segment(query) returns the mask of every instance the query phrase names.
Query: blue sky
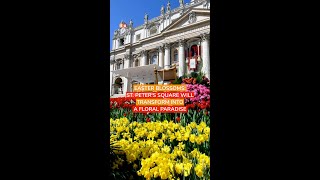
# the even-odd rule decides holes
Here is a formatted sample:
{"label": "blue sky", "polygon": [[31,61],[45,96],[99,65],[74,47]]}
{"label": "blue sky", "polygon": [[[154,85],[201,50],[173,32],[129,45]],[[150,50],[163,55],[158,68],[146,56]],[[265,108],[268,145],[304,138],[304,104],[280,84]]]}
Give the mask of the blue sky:
{"label": "blue sky", "polygon": [[[133,22],[133,26],[136,27],[143,24],[144,18],[144,14],[148,12],[149,18],[149,20],[160,15],[160,11],[162,4],[166,7],[168,0],[111,0],[110,3],[110,51],[112,47],[112,39],[114,31],[118,29],[120,21],[122,20],[128,24],[131,18]],[[172,9],[173,9],[179,6],[179,0],[170,0],[171,8]],[[186,0],[183,2],[187,3],[190,3],[190,0]]]}

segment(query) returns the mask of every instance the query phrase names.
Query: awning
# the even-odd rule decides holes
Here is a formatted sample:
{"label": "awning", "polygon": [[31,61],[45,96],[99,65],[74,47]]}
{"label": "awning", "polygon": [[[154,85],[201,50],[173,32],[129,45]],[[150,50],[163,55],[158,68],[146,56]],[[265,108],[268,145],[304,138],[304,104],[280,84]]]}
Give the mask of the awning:
{"label": "awning", "polygon": [[114,74],[122,76],[141,83],[153,83],[156,81],[155,76],[154,69],[156,68],[158,72],[158,81],[168,80],[172,80],[175,79],[176,74],[175,73],[176,68],[171,68],[167,70],[162,69],[161,67],[155,64],[151,64],[151,65],[142,66],[134,67],[123,69],[112,71]]}
{"label": "awning", "polygon": [[176,79],[177,76],[176,71],[176,67],[174,66],[173,68],[165,69],[158,70],[158,73],[161,77],[161,79],[168,80],[172,80]]}
{"label": "awning", "polygon": [[[134,67],[123,69],[112,71],[114,74],[122,76],[138,82],[145,83],[154,83],[155,81],[155,77],[154,68],[155,68],[160,71],[161,67],[155,64],[151,64],[151,65],[142,66]],[[162,81],[162,79],[160,75],[158,73],[158,80],[161,81]]]}

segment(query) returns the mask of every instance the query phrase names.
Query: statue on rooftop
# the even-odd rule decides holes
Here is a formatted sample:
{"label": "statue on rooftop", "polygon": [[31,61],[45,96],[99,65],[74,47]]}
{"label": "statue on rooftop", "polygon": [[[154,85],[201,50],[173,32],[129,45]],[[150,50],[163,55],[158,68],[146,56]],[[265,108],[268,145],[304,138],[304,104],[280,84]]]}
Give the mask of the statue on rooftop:
{"label": "statue on rooftop", "polygon": [[185,5],[184,4],[184,0],[179,0],[180,7],[181,6]]}
{"label": "statue on rooftop", "polygon": [[161,14],[162,16],[165,12],[164,6],[162,4],[161,10]]}
{"label": "statue on rooftop", "polygon": [[114,31],[114,36],[117,36],[119,33],[119,31],[117,30]]}
{"label": "statue on rooftop", "polygon": [[132,18],[129,23],[129,28],[133,28],[133,23]]}
{"label": "statue on rooftop", "polygon": [[171,10],[170,5],[170,1],[168,1],[167,6],[167,12],[170,12],[170,8]]}
{"label": "statue on rooftop", "polygon": [[149,14],[145,13],[144,20],[145,23],[149,22],[148,21],[148,15]]}

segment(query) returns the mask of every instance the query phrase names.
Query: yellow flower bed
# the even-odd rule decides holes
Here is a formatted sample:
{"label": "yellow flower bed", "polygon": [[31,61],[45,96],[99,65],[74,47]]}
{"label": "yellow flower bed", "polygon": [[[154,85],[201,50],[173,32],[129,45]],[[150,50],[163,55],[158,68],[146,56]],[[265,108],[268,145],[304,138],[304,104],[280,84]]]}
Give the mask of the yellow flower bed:
{"label": "yellow flower bed", "polygon": [[116,153],[125,155],[126,159],[119,159],[113,164],[113,168],[120,168],[124,161],[132,166],[136,171],[138,175],[143,177],[148,180],[152,178],[171,179],[178,179],[184,177],[187,179],[210,179],[210,159],[209,155],[210,151],[210,129],[203,121],[199,124],[192,122],[184,127],[179,123],[175,123],[170,121],[143,123],[134,122],[130,123],[127,118],[121,118],[116,120],[110,119],[111,142],[115,142],[115,145],[120,147],[121,151],[117,152]]}

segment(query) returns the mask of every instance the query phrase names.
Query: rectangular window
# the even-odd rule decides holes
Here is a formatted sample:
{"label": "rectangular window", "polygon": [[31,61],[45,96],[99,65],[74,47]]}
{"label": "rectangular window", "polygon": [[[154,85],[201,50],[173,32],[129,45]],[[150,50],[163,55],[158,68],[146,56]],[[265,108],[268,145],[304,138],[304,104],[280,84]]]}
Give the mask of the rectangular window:
{"label": "rectangular window", "polygon": [[120,46],[123,46],[124,44],[124,38],[120,39]]}

